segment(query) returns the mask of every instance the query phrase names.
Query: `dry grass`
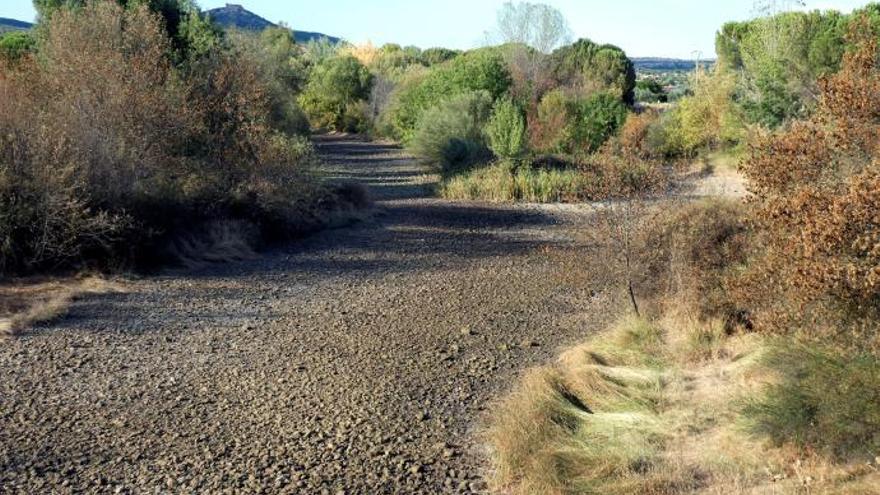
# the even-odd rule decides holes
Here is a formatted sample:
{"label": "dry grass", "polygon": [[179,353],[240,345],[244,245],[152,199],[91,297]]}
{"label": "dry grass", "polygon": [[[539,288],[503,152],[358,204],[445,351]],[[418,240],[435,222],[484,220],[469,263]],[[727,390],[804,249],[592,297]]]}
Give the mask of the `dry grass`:
{"label": "dry grass", "polygon": [[73,302],[86,295],[116,292],[121,292],[125,289],[120,283],[93,276],[75,279],[55,280],[41,280],[35,279],[12,282],[0,286],[0,339],[16,336],[38,324],[51,322],[65,316]]}
{"label": "dry grass", "polygon": [[747,494],[830,493],[853,494],[877,493],[880,470],[876,464],[836,464],[818,455],[808,455],[791,448],[776,448],[748,434],[741,424],[740,415],[743,399],[758,394],[774,376],[759,360],[767,344],[755,335],[726,336],[720,322],[698,324],[685,315],[672,315],[653,323],[630,317],[602,335],[563,353],[555,364],[529,371],[508,396],[493,406],[488,433],[495,469],[492,485],[495,492],[513,494],[566,494],[585,493],[620,494]]}

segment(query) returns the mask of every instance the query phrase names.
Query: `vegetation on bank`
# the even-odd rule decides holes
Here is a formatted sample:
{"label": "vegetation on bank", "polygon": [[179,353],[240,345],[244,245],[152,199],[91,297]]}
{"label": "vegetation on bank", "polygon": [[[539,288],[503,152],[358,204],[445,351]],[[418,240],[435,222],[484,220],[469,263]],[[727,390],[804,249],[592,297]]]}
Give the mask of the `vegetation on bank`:
{"label": "vegetation on bank", "polygon": [[557,363],[530,372],[491,412],[489,437],[496,469],[495,488],[514,493],[752,493],[759,491],[869,493],[880,483],[876,454],[880,448],[880,351],[877,344],[880,333],[876,215],[880,201],[876,97],[880,76],[878,36],[869,16],[852,22],[840,70],[819,80],[820,93],[811,115],[777,131],[758,134],[743,165],[754,194],[745,204],[718,202],[647,206],[637,198],[627,203],[631,215],[614,215],[612,223],[599,221],[590,244],[608,247],[594,271],[606,290],[627,292],[632,304],[619,325],[562,355]]}
{"label": "vegetation on bank", "polygon": [[110,1],[66,3],[37,2],[41,20],[30,46],[4,51],[0,59],[0,190],[0,274],[23,274],[56,269],[108,268],[173,259],[174,244],[181,236],[206,235],[202,248],[210,248],[212,233],[236,231],[251,245],[264,239],[288,236],[318,226],[330,210],[355,207],[347,196],[322,186],[312,178],[313,151],[307,139],[295,133],[305,129],[294,99],[300,81],[269,58],[274,50],[293,50],[289,32],[268,32],[257,43],[266,50],[246,50],[216,30],[189,1],[123,5]]}

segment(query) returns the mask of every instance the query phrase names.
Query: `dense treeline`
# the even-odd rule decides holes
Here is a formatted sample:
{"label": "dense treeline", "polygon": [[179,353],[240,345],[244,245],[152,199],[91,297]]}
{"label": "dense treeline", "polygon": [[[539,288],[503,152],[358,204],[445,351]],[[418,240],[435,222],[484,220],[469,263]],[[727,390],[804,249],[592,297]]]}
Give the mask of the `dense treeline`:
{"label": "dense treeline", "polygon": [[819,79],[839,71],[845,53],[853,47],[847,40],[846,34],[853,22],[864,17],[871,26],[880,26],[880,5],[870,4],[847,15],[836,11],[786,12],[742,22],[731,22],[722,27],[716,35],[717,64],[709,71],[698,70],[691,78],[689,94],[678,100],[675,106],[652,125],[650,147],[655,155],[668,157],[677,156],[691,157],[707,151],[739,148],[748,141],[748,135],[761,129],[776,129],[796,119],[809,117],[817,107],[820,92]]}

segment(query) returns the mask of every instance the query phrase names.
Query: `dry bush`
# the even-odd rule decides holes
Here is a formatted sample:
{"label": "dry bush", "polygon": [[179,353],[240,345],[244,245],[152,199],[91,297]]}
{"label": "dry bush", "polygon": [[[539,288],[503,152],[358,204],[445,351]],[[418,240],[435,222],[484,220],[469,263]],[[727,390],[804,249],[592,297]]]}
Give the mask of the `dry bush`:
{"label": "dry bush", "polygon": [[93,2],[77,10],[62,9],[46,22],[36,58],[0,70],[0,202],[0,272],[23,272],[121,261],[154,251],[157,243],[206,221],[228,217],[275,225],[297,217],[298,201],[307,199],[313,188],[305,170],[311,159],[310,145],[275,131],[271,126],[271,101],[259,68],[248,58],[219,49],[178,71],[169,61],[170,46],[160,20],[144,7],[123,8],[107,1]]}
{"label": "dry bush", "polygon": [[877,62],[877,36],[866,19],[854,24],[849,36],[856,49],[845,55],[841,72],[821,81],[822,94],[814,116],[784,131],[764,136],[753,145],[750,157],[743,164],[754,194],[755,221],[762,235],[760,248],[751,270],[735,283],[737,299],[754,311],[759,328],[786,333],[799,328],[808,328],[812,337],[832,337],[840,343],[858,347],[867,345],[880,352],[880,333],[877,324],[880,313],[880,218],[880,133],[880,106],[876,97],[880,90],[880,73]]}
{"label": "dry bush", "polygon": [[643,295],[659,302],[660,312],[674,310],[691,314],[699,320],[721,318],[727,321],[730,330],[743,318],[730,303],[725,285],[726,276],[745,265],[750,245],[745,209],[736,201],[718,198],[680,204],[666,204],[659,206],[650,213],[636,241],[644,255],[639,266],[639,287]]}
{"label": "dry bush", "polygon": [[625,153],[644,159],[659,158],[657,150],[653,149],[649,136],[653,126],[657,125],[660,117],[659,113],[651,109],[647,109],[639,113],[630,113],[619,134],[618,139],[621,147]]}

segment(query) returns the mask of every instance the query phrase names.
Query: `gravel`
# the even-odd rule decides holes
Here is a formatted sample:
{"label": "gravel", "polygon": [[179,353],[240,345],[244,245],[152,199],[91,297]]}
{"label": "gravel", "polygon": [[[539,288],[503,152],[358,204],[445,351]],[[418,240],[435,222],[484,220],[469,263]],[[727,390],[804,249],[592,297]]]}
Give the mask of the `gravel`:
{"label": "gravel", "polygon": [[314,493],[318,494],[403,493],[478,493],[485,490],[486,454],[479,435],[484,412],[523,368],[547,360],[559,350],[602,326],[607,303],[587,297],[587,289],[566,282],[572,269],[547,254],[548,250],[572,248],[584,213],[536,207],[446,202],[429,197],[431,177],[396,147],[338,137],[318,141],[331,177],[368,183],[378,201],[379,213],[372,219],[348,228],[326,231],[246,261],[128,281],[128,293],[93,296],[76,303],[67,319],[0,344],[0,493]]}

